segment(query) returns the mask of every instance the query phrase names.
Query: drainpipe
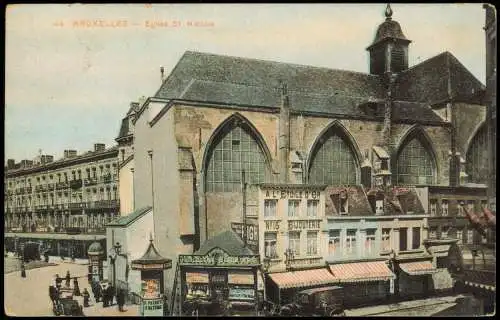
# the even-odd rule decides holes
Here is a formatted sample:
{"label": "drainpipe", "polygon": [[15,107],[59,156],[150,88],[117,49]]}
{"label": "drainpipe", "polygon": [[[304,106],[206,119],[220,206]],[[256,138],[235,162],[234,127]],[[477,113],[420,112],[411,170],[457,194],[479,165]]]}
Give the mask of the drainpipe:
{"label": "drainpipe", "polygon": [[290,146],[290,112],[289,99],[287,89],[287,84],[282,81],[280,91],[281,89],[281,103],[280,107],[279,130],[279,138],[280,160],[280,183],[288,183],[289,179],[288,174]]}

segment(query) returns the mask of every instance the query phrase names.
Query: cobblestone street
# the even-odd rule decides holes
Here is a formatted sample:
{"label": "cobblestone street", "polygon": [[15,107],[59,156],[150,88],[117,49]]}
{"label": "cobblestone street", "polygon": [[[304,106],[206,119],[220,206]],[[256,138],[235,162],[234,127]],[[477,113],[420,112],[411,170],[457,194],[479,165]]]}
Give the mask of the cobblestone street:
{"label": "cobblestone street", "polygon": [[[59,262],[58,265],[28,270],[26,271],[27,277],[21,279],[20,272],[16,271],[4,275],[4,283],[5,311],[8,316],[53,316],[52,305],[48,293],[48,287],[53,280],[56,273],[63,277],[69,269],[72,277],[76,276],[80,277],[79,284],[82,291],[85,287],[91,292],[90,288],[87,281],[87,265],[83,264],[64,262]],[[96,305],[91,296],[91,306],[82,310],[86,316],[131,316],[138,315],[138,305],[129,305],[125,306],[126,312],[119,312],[116,305],[106,308],[102,308],[102,302]],[[83,297],[75,297],[79,302],[83,306]]]}

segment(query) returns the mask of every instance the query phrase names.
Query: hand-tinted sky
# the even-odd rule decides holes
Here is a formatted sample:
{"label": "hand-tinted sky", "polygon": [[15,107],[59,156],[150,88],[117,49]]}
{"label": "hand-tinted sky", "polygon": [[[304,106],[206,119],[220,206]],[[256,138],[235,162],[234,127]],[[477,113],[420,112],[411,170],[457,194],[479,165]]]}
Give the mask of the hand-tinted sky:
{"label": "hand-tinted sky", "polygon": [[[41,148],[43,153],[61,157],[64,149],[75,149],[79,152],[90,150],[96,141],[112,145],[118,133],[121,120],[127,111],[130,103],[142,96],[153,96],[160,84],[160,66],[164,66],[167,75],[185,51],[190,50],[318,66],[362,72],[368,72],[368,55],[366,48],[373,40],[377,26],[384,21],[385,4],[282,4],[222,5],[218,4],[122,5],[10,5],[6,12],[6,75],[5,138],[6,158],[32,159]],[[399,22],[407,38],[411,40],[409,57],[411,66],[442,52],[450,50],[481,82],[485,83],[484,11],[481,4],[392,4],[393,19]],[[75,21],[100,19],[107,24],[121,22],[122,27],[75,27]],[[154,21],[180,21],[180,27],[148,27]],[[188,26],[187,21],[202,22],[205,26]]]}

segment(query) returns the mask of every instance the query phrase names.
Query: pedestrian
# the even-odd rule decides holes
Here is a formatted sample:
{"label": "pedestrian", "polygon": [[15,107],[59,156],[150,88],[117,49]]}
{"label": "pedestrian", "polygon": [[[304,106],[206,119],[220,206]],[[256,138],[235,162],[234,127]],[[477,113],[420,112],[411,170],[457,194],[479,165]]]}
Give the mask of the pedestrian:
{"label": "pedestrian", "polygon": [[107,284],[103,284],[101,287],[102,296],[103,306],[104,308],[108,307],[109,302],[109,298],[108,293],[109,293],[108,289]]}
{"label": "pedestrian", "polygon": [[83,295],[83,306],[85,307],[89,307],[89,303],[90,295],[87,289],[88,288],[84,288],[82,295]]}
{"label": "pedestrian", "polygon": [[71,261],[74,262],[75,262],[75,255],[72,251],[71,256]]}
{"label": "pedestrian", "polygon": [[24,261],[21,263],[21,276],[22,278],[26,278],[26,273]]}
{"label": "pedestrian", "polygon": [[60,290],[62,283],[62,278],[58,275],[60,274],[56,274],[55,277],[55,285],[58,290]]}
{"label": "pedestrian", "polygon": [[81,292],[80,291],[77,277],[75,277],[73,282],[74,286],[73,293],[74,296],[81,296]]}
{"label": "pedestrian", "polygon": [[117,301],[118,309],[120,312],[124,312],[124,311],[123,307],[125,302],[124,291],[122,290],[118,290],[116,299]]}
{"label": "pedestrian", "polygon": [[49,261],[49,255],[48,251],[45,251],[44,254],[45,262],[48,263]]}
{"label": "pedestrian", "polygon": [[54,306],[55,306],[57,299],[57,290],[55,286],[54,285],[50,285],[49,288],[49,296]]}
{"label": "pedestrian", "polygon": [[66,284],[65,282],[66,287],[70,287],[70,282],[71,278],[69,270],[67,270],[66,277]]}
{"label": "pedestrian", "polygon": [[103,294],[101,286],[99,283],[100,282],[94,282],[94,287],[95,291],[94,296],[96,303],[102,300],[103,300]]}

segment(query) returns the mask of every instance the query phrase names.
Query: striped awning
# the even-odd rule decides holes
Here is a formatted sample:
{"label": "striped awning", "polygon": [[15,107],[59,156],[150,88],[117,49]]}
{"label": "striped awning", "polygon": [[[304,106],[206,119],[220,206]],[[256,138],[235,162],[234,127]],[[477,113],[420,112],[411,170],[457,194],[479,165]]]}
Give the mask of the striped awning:
{"label": "striped awning", "polygon": [[209,276],[207,272],[187,272],[186,275],[186,282],[189,283],[209,283]]}
{"label": "striped awning", "polygon": [[277,284],[280,289],[293,288],[307,287],[311,286],[327,284],[331,284],[336,282],[336,280],[330,272],[324,268],[316,269],[295,271],[280,273],[273,273],[269,274],[269,276],[273,282]]}
{"label": "striped awning", "polygon": [[421,275],[434,273],[438,271],[438,270],[433,267],[431,262],[429,261],[420,261],[416,262],[400,263],[399,265],[402,270],[409,275]]}
{"label": "striped awning", "polygon": [[396,278],[384,261],[372,261],[370,262],[361,262],[340,264],[330,265],[330,270],[337,281],[342,283],[357,282],[380,281],[385,281]]}
{"label": "striped awning", "polygon": [[254,277],[253,273],[249,272],[242,272],[232,271],[228,273],[228,283],[230,284],[249,285],[253,285],[254,283]]}

